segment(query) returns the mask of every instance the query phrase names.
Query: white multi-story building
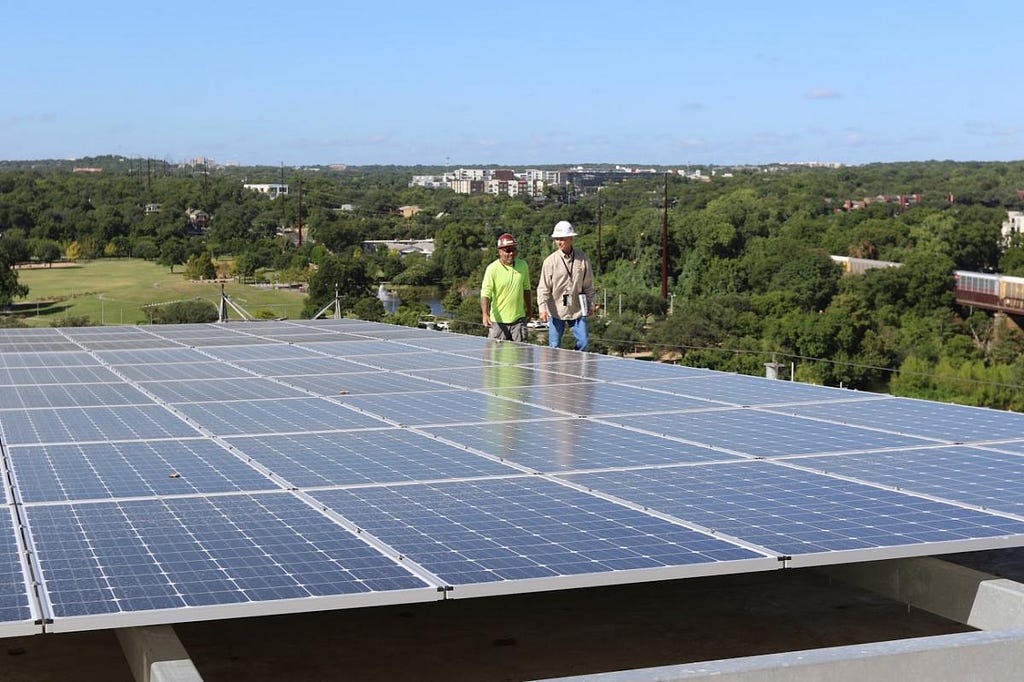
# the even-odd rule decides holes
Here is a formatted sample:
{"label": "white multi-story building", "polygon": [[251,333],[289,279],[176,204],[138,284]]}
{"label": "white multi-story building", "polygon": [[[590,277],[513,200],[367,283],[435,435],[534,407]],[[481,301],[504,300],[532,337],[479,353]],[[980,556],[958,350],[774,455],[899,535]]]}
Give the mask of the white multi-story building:
{"label": "white multi-story building", "polygon": [[252,184],[243,184],[244,188],[260,192],[268,195],[272,199],[288,194],[289,187],[287,184],[271,183],[256,183]]}
{"label": "white multi-story building", "polygon": [[1007,211],[1007,220],[1002,223],[1002,231],[1001,231],[1003,242],[1008,245],[1014,236],[1024,234],[1024,211]]}

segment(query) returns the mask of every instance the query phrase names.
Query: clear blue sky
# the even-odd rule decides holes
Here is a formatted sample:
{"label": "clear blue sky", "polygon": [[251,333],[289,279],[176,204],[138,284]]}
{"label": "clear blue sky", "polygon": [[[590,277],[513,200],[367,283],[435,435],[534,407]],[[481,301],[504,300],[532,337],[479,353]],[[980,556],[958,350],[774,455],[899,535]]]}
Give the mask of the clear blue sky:
{"label": "clear blue sky", "polygon": [[527,165],[599,162],[630,164],[753,164],[779,161],[1024,160],[1024,4],[1020,0],[838,3],[825,0],[777,2],[519,0],[515,2],[359,0],[279,2],[222,0],[6,2],[2,13],[5,66],[0,99],[0,159],[70,158],[110,153],[177,161],[198,156],[245,164],[478,164]]}

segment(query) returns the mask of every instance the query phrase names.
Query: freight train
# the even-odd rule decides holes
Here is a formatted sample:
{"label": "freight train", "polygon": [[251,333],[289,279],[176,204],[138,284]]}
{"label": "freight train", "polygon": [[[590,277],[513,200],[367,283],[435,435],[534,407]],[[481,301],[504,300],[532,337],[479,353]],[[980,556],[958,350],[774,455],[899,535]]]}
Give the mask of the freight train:
{"label": "freight train", "polygon": [[1024,312],[1024,277],[1011,276],[992,273],[984,273],[964,271],[955,271],[955,298],[958,303],[994,310],[1013,312]]}

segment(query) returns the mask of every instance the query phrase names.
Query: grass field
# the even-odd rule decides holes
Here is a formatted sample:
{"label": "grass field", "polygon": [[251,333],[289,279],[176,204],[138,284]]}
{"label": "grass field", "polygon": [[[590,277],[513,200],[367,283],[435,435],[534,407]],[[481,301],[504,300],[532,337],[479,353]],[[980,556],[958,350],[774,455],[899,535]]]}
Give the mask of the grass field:
{"label": "grass field", "polygon": [[[193,282],[184,278],[180,268],[173,274],[164,266],[138,259],[111,259],[46,268],[18,269],[18,282],[29,287],[29,296],[14,302],[15,313],[27,324],[33,326],[50,326],[67,316],[90,318],[95,325],[135,324],[149,322],[145,305],[200,298],[219,305],[221,285],[215,282]],[[277,317],[298,318],[306,296],[296,291],[257,287],[228,282],[224,289],[230,299],[254,316],[267,310]],[[238,318],[237,312],[229,311],[229,318]]]}

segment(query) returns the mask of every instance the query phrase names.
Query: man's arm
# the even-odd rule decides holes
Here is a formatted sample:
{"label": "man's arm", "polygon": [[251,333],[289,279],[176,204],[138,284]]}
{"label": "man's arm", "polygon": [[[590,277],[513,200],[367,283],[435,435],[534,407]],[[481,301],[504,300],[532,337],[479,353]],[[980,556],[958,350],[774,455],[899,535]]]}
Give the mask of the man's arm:
{"label": "man's arm", "polygon": [[491,325],[489,313],[490,305],[490,299],[481,295],[480,301],[482,325],[486,328],[490,328]]}

